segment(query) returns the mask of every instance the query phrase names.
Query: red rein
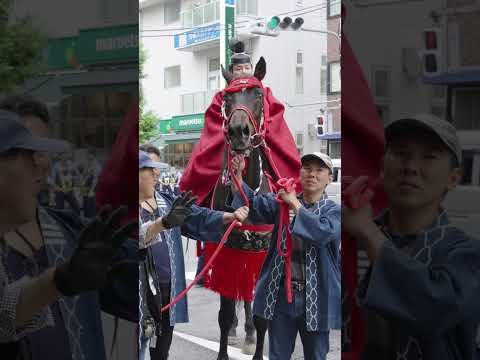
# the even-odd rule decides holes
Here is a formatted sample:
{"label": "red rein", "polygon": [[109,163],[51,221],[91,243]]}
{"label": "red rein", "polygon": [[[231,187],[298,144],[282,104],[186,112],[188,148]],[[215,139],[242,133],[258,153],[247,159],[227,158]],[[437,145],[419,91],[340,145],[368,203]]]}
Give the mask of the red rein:
{"label": "red rein", "polygon": [[[291,271],[291,257],[293,249],[292,236],[289,227],[290,223],[289,212],[289,205],[283,201],[283,199],[277,194],[277,201],[280,207],[280,220],[278,229],[276,246],[278,255],[285,258],[285,276],[286,294],[288,303],[292,303]],[[295,181],[292,177],[291,179],[281,178],[276,182],[276,191],[282,189],[289,193],[295,189]],[[282,251],[281,244],[282,246],[282,235],[284,226],[285,228],[286,239],[285,246],[286,251]]]}

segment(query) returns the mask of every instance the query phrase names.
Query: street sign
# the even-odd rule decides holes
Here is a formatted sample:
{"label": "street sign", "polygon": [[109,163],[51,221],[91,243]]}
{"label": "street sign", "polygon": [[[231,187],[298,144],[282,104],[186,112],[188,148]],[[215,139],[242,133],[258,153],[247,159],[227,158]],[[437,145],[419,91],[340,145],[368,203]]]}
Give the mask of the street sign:
{"label": "street sign", "polygon": [[[224,30],[220,32],[220,63],[227,69],[229,68],[231,55],[232,55],[229,45],[230,40],[235,37],[235,0],[220,0],[220,24],[224,24]],[[225,84],[224,83],[220,85],[222,88]],[[221,82],[224,82],[223,78]]]}

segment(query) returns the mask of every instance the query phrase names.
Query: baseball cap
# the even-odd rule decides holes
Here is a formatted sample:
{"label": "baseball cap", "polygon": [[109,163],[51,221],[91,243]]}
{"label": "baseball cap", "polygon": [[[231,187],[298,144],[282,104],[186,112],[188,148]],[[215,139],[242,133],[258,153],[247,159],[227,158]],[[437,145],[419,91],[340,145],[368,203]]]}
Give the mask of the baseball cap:
{"label": "baseball cap", "polygon": [[323,153],[319,152],[313,152],[302,156],[301,161],[302,165],[303,165],[305,161],[316,159],[317,159],[323,162],[329,169],[333,174],[333,164],[331,158],[327,155]]}
{"label": "baseball cap", "polygon": [[154,161],[150,159],[149,155],[145,152],[140,150],[139,153],[139,169],[146,168],[161,168],[163,165],[159,162]]}
{"label": "baseball cap", "polygon": [[422,113],[407,117],[394,120],[385,126],[385,136],[388,141],[397,131],[406,127],[421,127],[431,131],[441,140],[454,155],[459,165],[461,164],[462,156],[462,149],[457,135],[456,130],[452,124],[434,115]]}
{"label": "baseball cap", "polygon": [[22,149],[43,152],[64,152],[69,150],[70,144],[64,141],[35,136],[23,125],[19,116],[12,112],[0,110],[0,153],[3,153],[13,149]]}

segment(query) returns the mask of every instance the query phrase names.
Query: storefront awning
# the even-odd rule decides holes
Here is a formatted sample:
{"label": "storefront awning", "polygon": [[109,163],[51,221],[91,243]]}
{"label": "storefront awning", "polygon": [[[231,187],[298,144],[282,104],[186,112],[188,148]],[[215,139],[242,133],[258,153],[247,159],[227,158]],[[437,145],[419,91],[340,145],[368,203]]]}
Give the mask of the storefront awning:
{"label": "storefront awning", "polygon": [[154,146],[160,147],[165,144],[165,145],[181,143],[186,143],[197,142],[200,137],[201,132],[192,132],[190,133],[165,134],[163,134],[159,137],[151,142]]}
{"label": "storefront awning", "polygon": [[480,84],[480,70],[465,70],[461,71],[444,73],[434,76],[424,76],[423,79],[424,83],[428,84],[437,85],[457,85],[476,84]]}

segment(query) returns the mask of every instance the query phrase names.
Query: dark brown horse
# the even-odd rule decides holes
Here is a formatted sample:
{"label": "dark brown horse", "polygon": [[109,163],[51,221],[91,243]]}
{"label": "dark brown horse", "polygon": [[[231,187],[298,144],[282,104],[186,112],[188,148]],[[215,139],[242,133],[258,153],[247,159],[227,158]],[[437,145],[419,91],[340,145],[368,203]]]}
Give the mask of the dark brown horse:
{"label": "dark brown horse", "polygon": [[[227,162],[230,154],[243,154],[249,159],[244,180],[252,189],[259,189],[259,192],[270,192],[269,186],[262,170],[270,171],[269,165],[261,150],[262,137],[258,134],[263,118],[264,93],[262,87],[248,87],[235,92],[225,92],[223,105],[224,129],[227,144],[222,173],[227,169]],[[267,251],[270,243],[271,232],[257,232],[233,231],[225,245],[233,249],[255,251]],[[245,301],[246,329],[246,343],[254,344],[255,338],[254,333],[256,328],[256,348],[253,360],[263,359],[264,340],[267,328],[267,321],[252,315],[251,303]],[[228,360],[227,348],[228,342],[228,334],[234,321],[235,311],[235,301],[221,295],[221,305],[218,318],[221,334],[218,360]],[[214,190],[212,203],[214,209],[227,210],[225,205],[232,196],[230,184],[219,180]],[[260,81],[264,78],[266,71],[266,63],[262,56],[255,68],[254,77]],[[222,73],[228,85],[233,79],[233,75],[222,67]]]}

